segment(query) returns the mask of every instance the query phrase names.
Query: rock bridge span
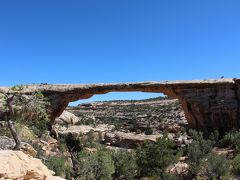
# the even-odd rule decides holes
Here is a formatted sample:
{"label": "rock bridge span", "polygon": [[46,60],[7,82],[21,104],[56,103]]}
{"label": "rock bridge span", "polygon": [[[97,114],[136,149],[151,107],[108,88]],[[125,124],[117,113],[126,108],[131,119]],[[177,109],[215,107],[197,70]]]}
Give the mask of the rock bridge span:
{"label": "rock bridge span", "polygon": [[[240,126],[240,79],[233,78],[235,79],[198,80],[186,81],[172,81],[150,82],[126,83],[98,84],[62,84],[54,85],[50,84],[30,85],[25,85],[22,93],[26,94],[30,94],[35,91],[40,91],[48,98],[50,103],[49,110],[51,121],[54,122],[55,118],[61,115],[61,114],[70,102],[89,98],[97,94],[105,94],[111,92],[146,92],[163,93],[169,97],[179,99],[190,127],[206,132],[210,132],[214,130],[218,130],[221,132],[227,131],[231,129],[238,129]],[[0,91],[8,91],[9,87],[0,87]]]}

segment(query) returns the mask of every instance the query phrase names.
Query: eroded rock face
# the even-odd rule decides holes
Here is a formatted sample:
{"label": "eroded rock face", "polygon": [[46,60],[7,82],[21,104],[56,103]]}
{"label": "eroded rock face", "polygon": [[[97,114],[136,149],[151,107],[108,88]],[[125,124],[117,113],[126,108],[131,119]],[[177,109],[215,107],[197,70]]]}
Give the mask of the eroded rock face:
{"label": "eroded rock face", "polygon": [[46,166],[42,164],[41,160],[37,159],[34,158],[27,155],[20,151],[3,150],[1,151],[0,152],[0,179],[21,179],[28,180],[32,179],[43,180],[63,180],[62,178],[53,176],[53,172],[49,170]]}
{"label": "eroded rock face", "polygon": [[[136,91],[145,92],[157,92],[166,94],[170,97],[179,99],[180,102],[183,108],[188,122],[191,127],[206,132],[210,132],[216,129],[222,132],[227,131],[231,129],[240,127],[240,83],[240,79],[220,79],[216,80],[186,81],[175,81],[171,82],[167,81],[161,82],[152,82],[130,83],[103,84],[81,85],[49,85],[45,84],[39,85],[26,85],[24,91],[21,93],[30,94],[35,91],[41,91],[49,100],[51,105],[49,107],[52,122],[54,122],[56,117],[60,116],[69,103],[81,99],[86,99],[91,97],[96,94],[104,94],[110,92],[132,92]],[[7,92],[9,88],[3,86],[0,90],[1,91]]]}

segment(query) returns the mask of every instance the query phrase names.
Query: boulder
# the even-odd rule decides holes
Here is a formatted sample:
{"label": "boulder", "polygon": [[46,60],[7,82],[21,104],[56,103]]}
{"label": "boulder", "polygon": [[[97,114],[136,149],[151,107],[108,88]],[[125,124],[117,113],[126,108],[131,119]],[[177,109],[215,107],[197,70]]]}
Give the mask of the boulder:
{"label": "boulder", "polygon": [[232,156],[234,153],[235,152],[234,149],[228,148],[223,148],[215,147],[212,149],[212,153],[219,155],[228,156]]}
{"label": "boulder", "polygon": [[66,125],[74,125],[76,124],[80,122],[78,121],[80,121],[78,117],[71,113],[67,111],[64,111],[61,115],[60,117],[56,118],[56,122],[57,124]]}
{"label": "boulder", "polygon": [[104,141],[105,143],[110,145],[113,146],[121,147],[126,148],[133,148],[138,147],[136,146],[142,144],[146,141],[155,141],[163,135],[147,135],[143,134],[129,133],[120,132],[116,131],[117,132],[109,132],[105,134]]}
{"label": "boulder", "polygon": [[167,172],[171,173],[172,174],[178,175],[185,176],[188,174],[189,166],[187,163],[181,162],[179,162],[175,164],[170,166],[167,168]]}
{"label": "boulder", "polygon": [[[0,150],[11,150],[13,149],[15,145],[15,141],[12,139],[5,136],[0,136]],[[21,147],[21,151],[24,152],[24,153],[34,157],[36,157],[37,153],[37,152],[30,144],[23,142],[22,141]]]}
{"label": "boulder", "polygon": [[93,133],[93,136],[97,138],[103,138],[106,132],[111,131],[114,126],[105,124],[101,124],[95,127],[86,125],[75,125],[68,127],[63,127],[63,126],[56,128],[57,133],[61,136],[67,136],[69,134],[73,135],[73,137],[88,137],[86,136],[90,133]]}
{"label": "boulder", "polygon": [[3,151],[0,151],[0,179],[4,180],[5,179],[19,179],[30,180],[34,179],[39,180],[63,180],[62,178],[53,176],[54,172],[50,170],[42,163],[40,159],[37,159],[27,155],[20,151],[5,150],[1,150]]}

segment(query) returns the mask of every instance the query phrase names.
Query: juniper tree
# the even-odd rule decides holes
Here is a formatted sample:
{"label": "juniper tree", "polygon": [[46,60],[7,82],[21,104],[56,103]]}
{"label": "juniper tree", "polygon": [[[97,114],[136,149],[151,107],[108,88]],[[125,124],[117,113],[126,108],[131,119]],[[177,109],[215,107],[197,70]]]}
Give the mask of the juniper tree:
{"label": "juniper tree", "polygon": [[1,92],[0,95],[1,103],[0,110],[3,115],[1,118],[2,120],[7,122],[7,126],[10,131],[13,138],[16,144],[14,148],[14,150],[19,150],[21,147],[21,140],[15,127],[15,122],[18,121],[22,123],[36,122],[37,121],[48,120],[48,117],[46,107],[48,104],[47,100],[44,97],[40,92],[35,92],[27,95],[23,93],[24,89],[24,86],[15,86],[11,88],[6,92]]}

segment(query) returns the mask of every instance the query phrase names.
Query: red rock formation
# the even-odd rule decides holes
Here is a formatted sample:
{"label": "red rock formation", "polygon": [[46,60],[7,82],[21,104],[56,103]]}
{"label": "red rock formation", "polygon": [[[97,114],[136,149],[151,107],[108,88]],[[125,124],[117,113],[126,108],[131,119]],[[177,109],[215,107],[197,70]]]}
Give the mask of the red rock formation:
{"label": "red rock formation", "polygon": [[[226,131],[231,129],[240,127],[240,115],[239,111],[240,105],[240,92],[239,87],[240,83],[240,79],[220,79],[216,80],[186,81],[175,81],[171,82],[167,81],[161,82],[151,82],[129,83],[103,84],[75,85],[49,85],[45,84],[39,85],[26,85],[23,93],[28,94],[34,91],[41,91],[49,100],[51,104],[49,108],[52,122],[54,122],[55,118],[61,115],[64,109],[68,106],[69,102],[76,101],[80,99],[86,99],[91,97],[96,94],[104,94],[110,92],[156,92],[163,93],[172,98],[177,98],[182,105],[187,119],[190,126],[193,128],[207,132],[217,129],[221,131]],[[7,88],[0,88],[0,92],[9,90]]]}

